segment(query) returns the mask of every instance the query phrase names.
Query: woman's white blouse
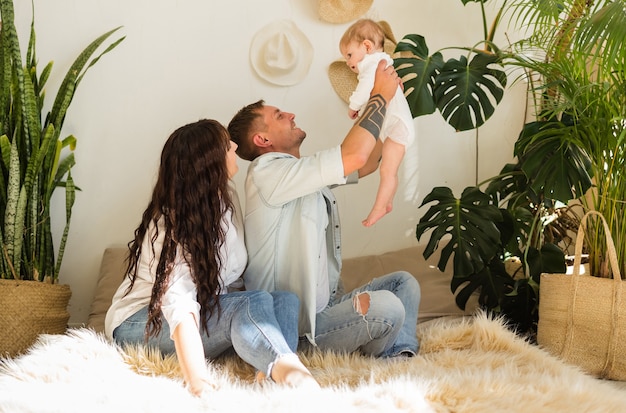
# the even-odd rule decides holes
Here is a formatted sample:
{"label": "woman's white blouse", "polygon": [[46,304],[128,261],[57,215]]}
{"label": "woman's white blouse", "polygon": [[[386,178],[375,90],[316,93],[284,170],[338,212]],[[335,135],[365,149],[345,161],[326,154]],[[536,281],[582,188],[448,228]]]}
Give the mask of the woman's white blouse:
{"label": "woman's white blouse", "polygon": [[[142,252],[138,266],[137,276],[132,291],[127,295],[123,296],[131,282],[126,276],[112,299],[112,304],[107,313],[105,321],[105,333],[111,339],[113,330],[127,318],[149,304],[155,277],[156,269],[161,252],[164,238],[163,223],[161,219],[158,223],[159,229],[159,234],[153,245],[149,241],[154,233],[154,226],[150,227],[148,232],[143,241]],[[191,269],[184,259],[179,247],[167,288],[162,299],[161,309],[172,333],[183,318],[191,312],[198,321],[200,305],[197,301],[197,291],[191,275]],[[220,294],[227,293],[227,287],[240,278],[247,264],[247,255],[244,242],[242,217],[238,198],[233,190],[234,214],[230,213],[225,214],[222,223],[226,236],[225,242],[220,249],[220,255],[222,259],[222,270],[220,274]]]}

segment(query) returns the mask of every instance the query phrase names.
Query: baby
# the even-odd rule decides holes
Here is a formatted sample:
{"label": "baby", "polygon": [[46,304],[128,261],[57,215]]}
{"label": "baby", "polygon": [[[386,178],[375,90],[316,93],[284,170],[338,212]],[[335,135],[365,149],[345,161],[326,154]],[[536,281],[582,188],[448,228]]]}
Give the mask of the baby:
{"label": "baby", "polygon": [[[398,185],[398,169],[406,151],[406,147],[412,143],[415,137],[413,118],[402,90],[399,86],[393,99],[388,103],[386,115],[382,126],[380,138],[383,143],[382,156],[380,167],[380,181],[375,202],[367,218],[361,222],[368,228],[393,209],[393,201]],[[360,19],[347,29],[340,41],[339,47],[348,67],[358,75],[358,85],[349,100],[349,115],[351,119],[356,119],[361,113],[370,98],[370,93],[374,83],[375,71],[380,60],[385,59],[389,64],[393,64],[393,60],[383,49],[385,36],[383,30],[378,23],[369,19]]]}

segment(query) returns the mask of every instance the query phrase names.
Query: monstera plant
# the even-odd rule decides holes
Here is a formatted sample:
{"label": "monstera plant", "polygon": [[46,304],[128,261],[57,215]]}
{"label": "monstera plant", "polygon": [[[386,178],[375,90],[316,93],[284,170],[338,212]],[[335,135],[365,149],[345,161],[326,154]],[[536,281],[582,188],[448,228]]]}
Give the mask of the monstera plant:
{"label": "monstera plant", "polygon": [[[448,187],[436,187],[424,199],[420,207],[429,207],[415,229],[418,240],[428,233],[430,237],[424,252],[426,259],[440,249],[439,268],[443,271],[452,258],[453,268],[452,291],[456,293],[457,304],[463,309],[471,293],[479,292],[479,302],[489,310],[506,316],[517,330],[533,333],[537,319],[539,276],[542,272],[564,272],[571,231],[577,228],[579,218],[586,208],[600,210],[611,224],[622,267],[626,256],[626,230],[618,224],[625,215],[626,181],[623,177],[625,168],[626,108],[626,6],[624,1],[594,0],[542,1],[499,1],[500,7],[489,32],[483,9],[484,39],[469,47],[456,47],[464,53],[461,57],[444,61],[440,52],[430,54],[423,36],[407,35],[399,42],[396,50],[402,57],[395,60],[396,69],[402,78],[415,117],[439,111],[446,121],[457,131],[479,128],[493,113],[506,88],[505,68],[522,68],[534,103],[534,119],[523,126],[514,149],[515,163],[504,165],[500,174],[465,190],[457,198]],[[499,49],[493,42],[495,30],[508,14],[510,27],[526,30],[524,39]],[[592,268],[604,268],[602,236],[594,237],[592,230],[587,244]],[[488,1],[461,0],[463,4],[478,3],[482,9]]]}
{"label": "monstera plant", "polygon": [[[502,99],[507,82],[507,76],[503,68],[503,55],[491,52],[495,47],[493,37],[503,9],[501,8],[490,32],[486,31],[487,24],[484,11],[484,1],[477,1],[483,9],[483,22],[486,38],[480,42],[485,48],[467,47],[457,47],[453,48],[467,52],[457,58],[444,59],[441,51],[436,51],[431,55],[424,36],[416,34],[406,35],[397,45],[395,52],[400,56],[393,60],[398,73],[403,79],[405,94],[414,117],[430,114],[438,110],[447,122],[459,132],[479,127],[493,115],[496,106]],[[473,0],[461,0],[464,5]]]}

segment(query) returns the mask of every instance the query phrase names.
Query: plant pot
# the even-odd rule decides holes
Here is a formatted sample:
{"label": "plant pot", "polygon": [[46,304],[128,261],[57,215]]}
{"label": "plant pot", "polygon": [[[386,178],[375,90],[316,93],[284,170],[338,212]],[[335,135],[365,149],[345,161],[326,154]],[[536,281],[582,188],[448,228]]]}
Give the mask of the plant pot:
{"label": "plant pot", "polygon": [[14,357],[26,351],[37,339],[40,334],[62,334],[66,331],[69,318],[68,305],[71,294],[69,285],[51,284],[34,281],[10,280],[0,279],[0,356],[7,356]]}

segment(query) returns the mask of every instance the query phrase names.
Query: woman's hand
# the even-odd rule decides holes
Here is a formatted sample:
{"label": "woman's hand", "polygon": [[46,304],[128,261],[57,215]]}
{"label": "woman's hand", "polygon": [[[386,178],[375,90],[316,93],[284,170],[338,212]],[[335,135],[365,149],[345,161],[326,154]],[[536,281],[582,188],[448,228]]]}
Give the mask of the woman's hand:
{"label": "woman's hand", "polygon": [[208,391],[213,390],[217,387],[207,378],[208,375],[205,356],[198,325],[193,314],[189,313],[175,328],[172,337],[175,343],[176,352],[186,385],[190,392],[195,396],[199,396]]}
{"label": "woman's hand", "polygon": [[188,384],[187,382],[187,388],[193,395],[200,398],[203,394],[208,393],[217,389],[217,386],[208,379],[206,378],[199,377],[195,378],[192,378]]}

